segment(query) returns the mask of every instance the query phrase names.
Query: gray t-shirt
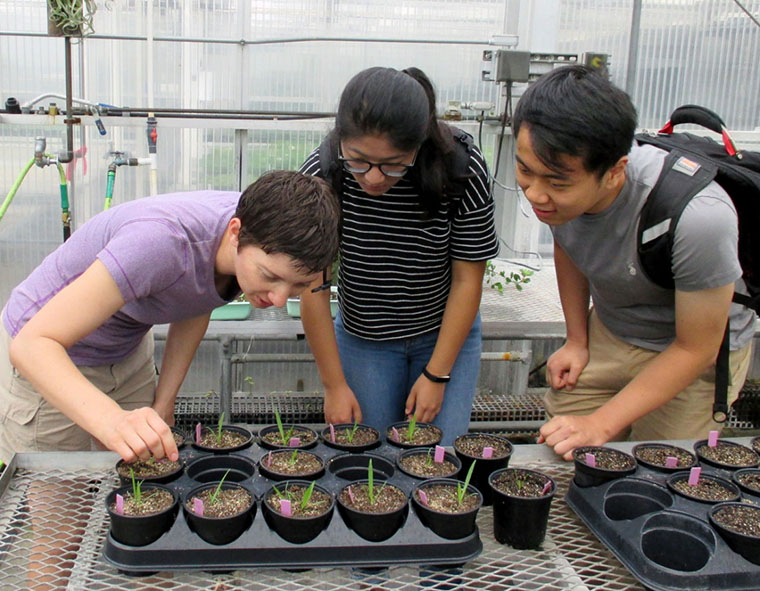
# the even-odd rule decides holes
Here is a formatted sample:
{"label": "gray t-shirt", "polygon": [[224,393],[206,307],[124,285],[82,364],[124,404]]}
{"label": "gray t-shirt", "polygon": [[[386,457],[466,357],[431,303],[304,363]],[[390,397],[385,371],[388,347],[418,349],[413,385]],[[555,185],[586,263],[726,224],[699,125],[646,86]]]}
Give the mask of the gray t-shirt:
{"label": "gray t-shirt", "polygon": [[[652,350],[664,350],[675,339],[675,316],[674,291],[661,288],[649,280],[641,268],[637,251],[637,231],[640,212],[661,171],[666,152],[649,145],[633,147],[630,153],[625,185],[611,206],[599,214],[585,214],[561,226],[551,227],[555,239],[589,281],[592,300],[601,321],[614,334],[626,342]],[[735,282],[737,291],[746,293],[737,256],[738,233],[736,213],[730,198],[720,186],[713,182],[689,202],[676,227],[672,257],[672,266],[676,288],[686,292],[713,288]],[[732,304],[730,314],[731,338],[730,349],[735,350],[744,346],[752,339],[754,330],[754,313],[740,305]]]}
{"label": "gray t-shirt", "polygon": [[124,360],[136,347],[152,325],[175,322],[204,314],[225,303],[215,289],[214,268],[216,253],[227,224],[233,216],[240,194],[236,192],[203,191],[170,194],[144,198],[122,204],[94,216],[53,252],[11,293],[2,320],[9,334],[14,337],[24,324],[59,291],[78,277],[97,259],[104,264],[116,283],[126,303],[120,310],[94,331],[72,346],[68,352],[75,364],[85,366],[111,364]]}

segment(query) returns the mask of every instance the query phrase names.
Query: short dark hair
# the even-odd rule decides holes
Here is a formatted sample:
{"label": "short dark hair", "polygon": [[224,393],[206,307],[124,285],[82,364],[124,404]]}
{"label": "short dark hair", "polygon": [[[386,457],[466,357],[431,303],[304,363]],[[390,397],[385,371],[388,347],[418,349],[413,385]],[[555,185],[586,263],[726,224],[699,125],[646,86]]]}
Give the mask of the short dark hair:
{"label": "short dark hair", "polygon": [[313,273],[323,270],[330,266],[337,254],[339,237],[340,209],[338,197],[332,187],[322,179],[292,171],[271,171],[263,175],[245,189],[240,198],[235,213],[241,221],[238,248],[250,245],[260,247],[268,254],[285,254],[293,259],[297,268]]}
{"label": "short dark hair", "polygon": [[548,167],[559,172],[564,169],[561,160],[564,155],[580,157],[586,170],[600,177],[622,157],[630,151],[637,123],[636,111],[628,95],[605,78],[586,66],[575,65],[560,67],[542,76],[525,91],[518,103],[512,119],[513,134],[516,138],[522,125],[526,124],[529,128],[535,154]]}

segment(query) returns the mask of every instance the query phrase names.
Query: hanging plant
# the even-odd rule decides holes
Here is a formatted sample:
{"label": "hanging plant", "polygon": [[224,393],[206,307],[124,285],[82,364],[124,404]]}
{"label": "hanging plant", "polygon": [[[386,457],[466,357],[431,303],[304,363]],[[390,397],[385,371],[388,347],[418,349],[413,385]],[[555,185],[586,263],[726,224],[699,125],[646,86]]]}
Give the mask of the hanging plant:
{"label": "hanging plant", "polygon": [[93,17],[97,10],[96,0],[47,0],[48,26],[48,34],[56,36],[87,36],[94,33],[93,24]]}

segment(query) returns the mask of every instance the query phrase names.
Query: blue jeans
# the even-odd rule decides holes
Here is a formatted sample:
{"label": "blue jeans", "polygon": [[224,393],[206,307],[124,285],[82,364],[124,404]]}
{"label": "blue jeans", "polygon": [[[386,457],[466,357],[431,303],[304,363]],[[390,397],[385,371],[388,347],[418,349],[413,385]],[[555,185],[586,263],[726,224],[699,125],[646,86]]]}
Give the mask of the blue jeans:
{"label": "blue jeans", "polygon": [[[384,341],[374,341],[353,336],[345,331],[339,313],[334,324],[342,367],[348,384],[354,393],[361,407],[363,422],[379,430],[383,436],[388,425],[405,420],[404,411],[406,398],[431,356],[439,334],[438,330],[413,338]],[[481,333],[481,320],[478,314],[451,371],[451,380],[446,386],[442,408],[433,423],[443,430],[442,445],[452,445],[457,435],[467,433],[479,370],[482,346]]]}

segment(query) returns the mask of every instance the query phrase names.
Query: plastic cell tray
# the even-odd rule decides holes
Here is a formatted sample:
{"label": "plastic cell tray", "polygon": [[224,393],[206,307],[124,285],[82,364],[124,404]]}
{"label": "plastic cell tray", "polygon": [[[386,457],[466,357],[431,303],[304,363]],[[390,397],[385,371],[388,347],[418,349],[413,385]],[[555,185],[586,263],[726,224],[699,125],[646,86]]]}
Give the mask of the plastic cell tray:
{"label": "plastic cell tray", "polygon": [[[673,473],[664,473],[639,465],[634,474],[591,487],[580,487],[571,481],[565,501],[588,527],[643,585],[654,591],[702,591],[755,591],[760,588],[760,566],[754,564],[733,551],[709,523],[708,514],[714,504],[695,501],[671,491],[666,483]],[[732,472],[703,465],[701,474],[716,476],[731,481]],[[742,499],[760,505],[760,497],[742,493]]]}
{"label": "plastic cell tray", "polygon": [[[107,535],[103,551],[103,558],[123,572],[137,574],[168,570],[195,570],[222,571],[254,567],[303,568],[344,566],[377,567],[404,564],[437,565],[459,565],[477,557],[483,549],[478,530],[463,539],[451,540],[440,537],[421,523],[409,501],[408,514],[403,526],[390,538],[381,542],[369,542],[355,533],[343,522],[336,503],[330,524],[313,540],[302,545],[287,542],[267,525],[261,510],[263,495],[276,482],[260,475],[257,462],[267,451],[254,444],[249,448],[229,455],[246,457],[257,463],[255,476],[236,481],[255,495],[257,506],[253,523],[239,538],[229,544],[215,545],[206,542],[190,529],[181,507],[172,528],[152,544],[140,547],[124,545]],[[350,481],[366,478],[365,456],[374,457],[375,478],[379,478],[378,471],[387,473],[386,482],[396,485],[410,495],[415,486],[422,481],[406,476],[395,465],[396,456],[403,450],[384,443],[378,448],[359,454],[350,454],[320,444],[308,450],[321,456],[326,465],[325,475],[317,479],[317,483],[336,495]],[[165,485],[178,491],[181,502],[185,493],[201,483],[190,478],[185,470],[179,478]],[[214,455],[191,448],[184,448],[179,452],[186,465],[196,458]],[[337,476],[334,471],[337,467],[345,469],[345,477]]]}

